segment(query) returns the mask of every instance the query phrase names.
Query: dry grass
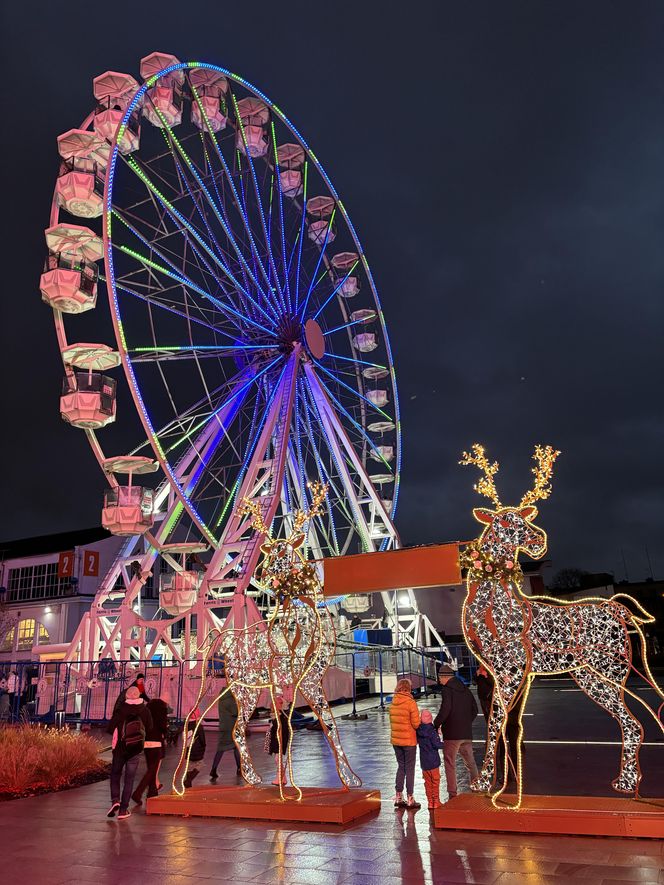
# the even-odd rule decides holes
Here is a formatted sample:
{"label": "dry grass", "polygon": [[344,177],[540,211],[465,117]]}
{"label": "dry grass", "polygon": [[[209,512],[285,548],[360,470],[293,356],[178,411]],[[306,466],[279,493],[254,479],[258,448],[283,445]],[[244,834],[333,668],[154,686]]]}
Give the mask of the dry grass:
{"label": "dry grass", "polygon": [[17,796],[45,790],[57,790],[83,780],[104,770],[106,766],[99,756],[99,744],[91,737],[64,729],[59,730],[27,725],[0,727],[0,794]]}

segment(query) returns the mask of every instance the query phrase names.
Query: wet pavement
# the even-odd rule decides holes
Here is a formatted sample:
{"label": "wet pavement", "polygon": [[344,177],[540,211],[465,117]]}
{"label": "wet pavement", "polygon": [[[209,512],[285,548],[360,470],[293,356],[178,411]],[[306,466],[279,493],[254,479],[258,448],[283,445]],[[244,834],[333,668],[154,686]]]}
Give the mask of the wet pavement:
{"label": "wet pavement", "polygon": [[[139,807],[126,821],[108,820],[109,790],[108,781],[60,793],[0,804],[0,838],[3,885],[58,885],[68,883],[139,885],[193,885],[204,880],[219,882],[386,885],[399,883],[558,883],[664,883],[664,841],[651,840],[488,834],[434,831],[426,807],[416,812],[392,810],[394,766],[387,715],[375,709],[375,701],[360,705],[370,709],[368,721],[339,721],[348,757],[368,788],[381,789],[384,802],[381,813],[347,827],[286,825],[193,818],[147,817]],[[527,788],[534,792],[614,794],[607,788],[618,767],[617,725],[580,695],[568,691],[569,684],[563,683],[532,691],[526,728],[531,741],[526,752]],[[303,731],[295,735],[293,756],[301,784],[333,786],[337,774],[321,733]],[[643,758],[645,796],[664,795],[664,745],[655,728],[647,727]],[[272,767],[263,750],[263,735],[252,736],[249,745],[260,771],[272,776]],[[208,750],[197,784],[205,784],[216,743],[215,728],[206,729]],[[238,783],[232,754],[224,756],[218,785]],[[171,749],[163,769],[165,783],[179,752]],[[476,756],[480,759],[483,719],[476,722]],[[415,794],[424,802],[423,782],[418,768]],[[435,697],[420,704],[436,711]],[[467,788],[465,773],[460,773],[460,787]],[[537,743],[555,737],[558,743]]]}

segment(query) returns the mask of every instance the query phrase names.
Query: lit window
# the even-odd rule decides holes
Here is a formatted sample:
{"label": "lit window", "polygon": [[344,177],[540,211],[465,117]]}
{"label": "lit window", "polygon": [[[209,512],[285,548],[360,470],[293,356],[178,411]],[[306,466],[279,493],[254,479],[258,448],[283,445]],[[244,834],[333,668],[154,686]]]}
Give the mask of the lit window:
{"label": "lit window", "polygon": [[26,651],[31,650],[34,645],[43,644],[49,640],[49,634],[45,627],[40,622],[39,624],[33,619],[24,619],[19,622],[18,627],[18,632],[17,651]]}

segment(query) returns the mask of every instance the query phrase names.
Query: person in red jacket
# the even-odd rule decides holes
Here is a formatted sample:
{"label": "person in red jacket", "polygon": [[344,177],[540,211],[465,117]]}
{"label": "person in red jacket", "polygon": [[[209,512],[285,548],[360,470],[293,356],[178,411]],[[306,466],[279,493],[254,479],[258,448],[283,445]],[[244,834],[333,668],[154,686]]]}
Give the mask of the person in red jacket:
{"label": "person in red jacket", "polygon": [[[402,678],[397,683],[393,699],[388,711],[390,717],[391,739],[397,761],[394,804],[395,808],[417,809],[421,807],[413,797],[417,741],[416,729],[420,726],[420,714],[416,703],[412,696],[412,685],[410,679]],[[406,785],[407,801],[403,799],[404,780]]]}

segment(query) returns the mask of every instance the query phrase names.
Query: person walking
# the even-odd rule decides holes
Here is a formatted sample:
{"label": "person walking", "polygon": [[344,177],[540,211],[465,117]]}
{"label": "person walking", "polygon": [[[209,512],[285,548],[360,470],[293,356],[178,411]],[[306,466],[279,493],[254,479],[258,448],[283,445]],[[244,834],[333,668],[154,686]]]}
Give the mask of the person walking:
{"label": "person walking", "polygon": [[438,674],[441,687],[441,706],[433,724],[436,729],[441,729],[444,746],[443,751],[448,794],[450,799],[457,795],[456,756],[460,755],[469,773],[471,781],[478,777],[478,772],[472,750],[472,724],[478,713],[477,704],[473,695],[464,683],[456,677],[455,672],[449,665],[442,665]]}
{"label": "person walking", "polygon": [[[412,684],[410,679],[402,678],[397,683],[392,702],[388,710],[390,719],[391,739],[397,763],[394,804],[394,808],[407,808],[416,810],[421,807],[414,798],[414,781],[417,741],[416,729],[420,726],[420,716],[418,707],[412,695]],[[403,799],[404,780],[406,785],[407,801]]]}
{"label": "person walking", "polygon": [[234,754],[237,775],[241,775],[241,757],[233,738],[233,734],[238,715],[238,706],[235,698],[231,691],[227,690],[218,700],[218,730],[217,747],[210,774],[210,780],[214,781],[218,779],[218,767],[225,752],[232,750]]}
{"label": "person walking", "polygon": [[[205,755],[206,749],[206,738],[203,723],[196,729],[201,716],[199,708],[197,706],[190,715],[185,738],[185,747],[190,748],[188,759],[188,765],[202,761]],[[199,775],[199,769],[195,767],[193,768],[188,768],[183,784],[186,789],[193,785],[193,780]]]}
{"label": "person walking", "polygon": [[421,714],[421,723],[417,730],[417,739],[420,752],[420,763],[422,770],[429,811],[441,806],[439,793],[440,781],[440,769],[441,761],[439,751],[444,746],[433,724],[433,718],[430,710],[423,710]]}
{"label": "person walking", "polygon": [[[146,736],[152,729],[152,717],[136,686],[127,688],[125,700],[112,718],[107,730],[113,735],[112,744],[113,750],[110,780],[111,796],[111,806],[106,816],[111,818],[118,814],[118,820],[130,817],[129,803],[140,755],[143,750]],[[121,792],[121,783],[124,770],[124,784]]]}
{"label": "person walking", "polygon": [[122,690],[118,696],[114,705],[113,716],[126,699],[127,692],[129,687],[137,687],[139,690],[139,695],[146,704],[150,699],[145,691],[145,677],[143,673],[139,672],[134,680],[127,689]]}
{"label": "person walking", "polygon": [[152,718],[152,727],[147,731],[144,746],[144,754],[147,768],[145,774],[132,794],[133,801],[138,805],[142,804],[143,795],[147,789],[147,799],[158,795],[158,773],[161,762],[165,755],[165,739],[168,728],[168,703],[159,697],[148,701],[147,707]]}
{"label": "person walking", "polygon": [[[277,772],[272,784],[285,786],[287,782],[287,771],[286,760],[290,743],[291,734],[288,717],[284,710],[284,701],[283,696],[277,695],[274,700],[276,714],[271,720],[269,735],[267,742],[267,747],[269,754],[275,757]],[[279,736],[281,741],[281,747],[279,741]]]}

